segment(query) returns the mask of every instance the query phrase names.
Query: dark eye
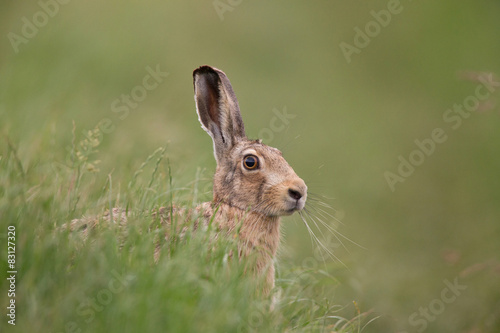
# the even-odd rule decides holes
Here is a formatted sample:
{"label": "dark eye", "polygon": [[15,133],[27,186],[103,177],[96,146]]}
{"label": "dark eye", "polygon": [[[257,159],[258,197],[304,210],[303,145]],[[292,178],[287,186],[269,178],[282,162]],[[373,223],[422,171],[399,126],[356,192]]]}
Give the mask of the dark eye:
{"label": "dark eye", "polygon": [[254,155],[246,155],[243,160],[243,166],[248,170],[252,170],[257,169],[259,165],[259,161],[257,157]]}

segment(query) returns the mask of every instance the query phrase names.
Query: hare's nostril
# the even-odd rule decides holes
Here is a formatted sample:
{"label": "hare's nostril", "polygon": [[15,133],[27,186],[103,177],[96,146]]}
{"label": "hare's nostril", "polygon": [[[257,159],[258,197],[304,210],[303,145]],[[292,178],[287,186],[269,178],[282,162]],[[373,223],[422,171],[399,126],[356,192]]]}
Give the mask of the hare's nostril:
{"label": "hare's nostril", "polygon": [[288,192],[289,196],[296,200],[298,200],[302,198],[302,194],[298,191],[293,189],[288,189]]}

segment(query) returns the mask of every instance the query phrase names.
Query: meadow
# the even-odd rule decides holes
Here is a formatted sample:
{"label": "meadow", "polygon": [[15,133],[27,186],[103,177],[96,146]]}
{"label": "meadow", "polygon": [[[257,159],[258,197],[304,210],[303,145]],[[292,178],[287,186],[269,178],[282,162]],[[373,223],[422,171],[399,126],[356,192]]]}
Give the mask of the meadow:
{"label": "meadow", "polygon": [[[45,0],[30,3],[0,2],[0,153],[0,332],[401,332],[441,332],[486,333],[500,331],[500,130],[500,46],[498,42],[500,5],[497,1],[364,1],[343,2],[259,1],[86,1]],[[175,205],[191,207],[210,199],[215,162],[210,137],[200,128],[193,99],[192,70],[205,63],[226,71],[238,98],[248,136],[280,149],[297,174],[307,182],[311,198],[306,207],[315,217],[308,222],[325,248],[315,241],[298,214],[282,219],[282,244],[277,261],[277,292],[279,300],[271,312],[269,299],[255,293],[259,283],[245,273],[245,263],[230,258],[238,239],[219,239],[211,247],[212,229],[162,244],[168,254],[155,263],[152,254],[161,229],[152,229],[151,209]],[[101,222],[84,242],[80,233],[63,229],[74,218],[98,215],[118,205],[129,210],[127,226]],[[15,326],[9,323],[10,300],[15,298]],[[11,281],[9,271],[15,270],[15,297],[10,297]],[[9,241],[15,244],[15,265],[9,257]],[[9,233],[15,226],[15,239]]]}

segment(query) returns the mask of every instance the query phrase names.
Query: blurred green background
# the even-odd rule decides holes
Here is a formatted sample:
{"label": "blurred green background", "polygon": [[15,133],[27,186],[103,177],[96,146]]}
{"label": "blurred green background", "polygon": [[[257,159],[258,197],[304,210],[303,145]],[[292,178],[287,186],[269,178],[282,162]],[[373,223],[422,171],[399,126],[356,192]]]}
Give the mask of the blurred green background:
{"label": "blurred green background", "polygon": [[[345,247],[330,244],[336,255],[347,267],[337,278],[343,283],[336,290],[336,304],[349,305],[354,299],[360,307],[382,316],[365,330],[369,332],[416,332],[423,324],[411,325],[408,318],[420,308],[436,306],[446,280],[468,286],[457,298],[426,323],[427,332],[500,332],[500,106],[496,90],[455,130],[442,118],[446,110],[474,95],[479,84],[476,75],[500,74],[500,1],[400,1],[400,13],[391,15],[391,20],[347,61],[339,45],[343,42],[354,45],[355,29],[375,20],[370,11],[386,10],[392,1],[224,1],[73,1],[61,5],[33,35],[13,47],[10,39],[22,40],[25,17],[29,22],[42,8],[37,2],[5,2],[0,3],[0,131],[18,146],[18,155],[27,168],[39,160],[64,162],[66,149],[71,143],[74,120],[77,134],[95,127],[103,119],[111,120],[114,130],[104,136],[98,155],[102,175],[112,172],[115,179],[127,175],[158,147],[168,143],[168,153],[176,181],[184,185],[194,178],[198,167],[207,168],[203,175],[208,179],[215,168],[210,138],[200,128],[195,112],[191,72],[200,65],[209,64],[227,72],[238,97],[248,136],[256,139],[271,123],[277,109],[294,116],[283,129],[275,130],[266,143],[278,148],[312,191],[336,209],[335,217],[342,221],[337,230],[361,246],[346,242]],[[417,147],[413,141],[428,139],[435,128],[442,128],[449,137],[392,192],[383,174],[388,171],[397,173],[400,155],[407,159]],[[284,219],[283,255],[301,266],[313,255],[313,244],[298,216]],[[142,84],[150,66],[169,75],[127,114],[113,112],[112,103]]]}

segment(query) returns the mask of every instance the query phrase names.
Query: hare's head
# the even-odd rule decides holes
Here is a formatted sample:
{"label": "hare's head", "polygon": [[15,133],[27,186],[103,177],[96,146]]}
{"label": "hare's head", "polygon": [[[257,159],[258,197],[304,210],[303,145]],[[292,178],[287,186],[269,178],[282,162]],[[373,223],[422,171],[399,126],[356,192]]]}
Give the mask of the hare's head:
{"label": "hare's head", "polygon": [[247,139],[237,100],[229,80],[221,70],[207,66],[203,66],[193,71],[195,96],[198,115],[203,128],[213,138],[214,152],[217,163],[217,167],[214,179],[214,201],[227,204],[243,210],[249,209],[267,216],[289,215],[304,208],[307,195],[307,187],[302,179],[298,177],[283,157],[278,149],[264,145],[260,140],[251,140]]}

